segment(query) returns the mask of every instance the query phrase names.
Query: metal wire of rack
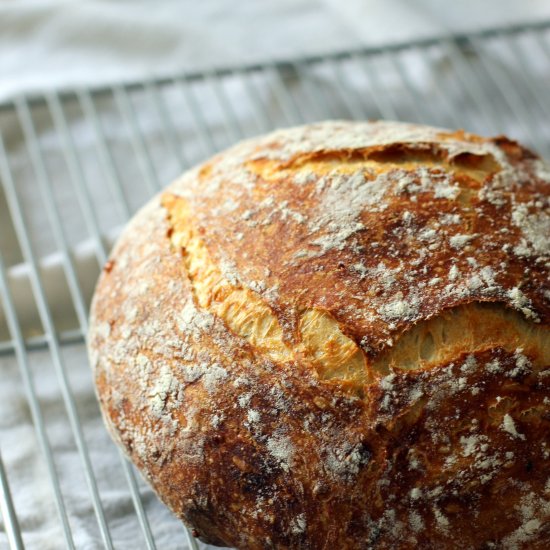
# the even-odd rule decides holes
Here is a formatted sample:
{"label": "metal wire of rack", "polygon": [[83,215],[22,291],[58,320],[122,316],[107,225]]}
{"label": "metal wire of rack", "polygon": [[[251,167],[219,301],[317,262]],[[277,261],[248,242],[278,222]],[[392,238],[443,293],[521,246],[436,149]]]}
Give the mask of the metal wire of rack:
{"label": "metal wire of rack", "polygon": [[[80,460],[78,474],[85,479],[95,536],[93,548],[123,548],[116,535],[131,528],[139,532],[141,546],[152,550],[160,545],[161,532],[150,516],[155,499],[121,453],[111,467],[120,469],[131,508],[114,535],[114,519],[104,503],[107,492],[87,427],[89,409],[83,414],[78,392],[91,393],[91,376],[74,382],[74,372],[87,369],[84,352],[89,303],[95,281],[119,229],[141,204],[186,168],[239,139],[280,127],[330,118],[397,119],[448,127],[460,127],[483,134],[507,133],[550,157],[550,126],[544,122],[550,113],[547,91],[550,84],[550,21],[534,24],[321,56],[146,80],[95,89],[67,90],[17,98],[0,106],[0,368],[3,376],[11,369],[25,398],[41,467],[48,480],[60,536],[67,548],[75,548],[77,520],[59,445],[52,435],[51,412],[42,385],[45,374],[56,379],[53,391],[63,404],[64,431]],[[15,461],[3,439],[0,421],[0,502],[0,540],[19,550],[29,543],[28,527],[19,521],[18,506],[33,490],[10,475]],[[176,546],[201,547],[186,530],[180,530]],[[100,423],[98,406],[92,405],[92,417]],[[165,521],[177,523],[164,511]]]}

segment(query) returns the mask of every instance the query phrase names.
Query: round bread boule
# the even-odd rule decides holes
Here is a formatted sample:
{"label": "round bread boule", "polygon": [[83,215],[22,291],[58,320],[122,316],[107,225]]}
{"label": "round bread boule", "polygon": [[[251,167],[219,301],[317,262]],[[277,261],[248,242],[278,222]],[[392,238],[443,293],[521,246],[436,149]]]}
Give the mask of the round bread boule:
{"label": "round bread boule", "polygon": [[93,302],[89,346],[101,406],[109,430],[169,508],[205,542],[245,549],[548,549],[550,539],[550,171],[539,158],[513,141],[394,122],[327,122],[279,131],[237,145],[185,174],[139,212],[126,228],[101,276]]}

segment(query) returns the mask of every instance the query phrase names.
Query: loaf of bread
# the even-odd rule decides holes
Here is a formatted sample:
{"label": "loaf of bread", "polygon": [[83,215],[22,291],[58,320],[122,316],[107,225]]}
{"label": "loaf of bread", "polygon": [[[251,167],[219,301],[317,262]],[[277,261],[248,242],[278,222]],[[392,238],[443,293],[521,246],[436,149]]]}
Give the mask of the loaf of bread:
{"label": "loaf of bread", "polygon": [[101,406],[109,431],[171,510],[205,542],[242,549],[549,549],[550,541],[550,170],[534,153],[503,137],[492,139],[409,124],[385,122],[328,122],[278,131],[237,145],[185,174],[138,213],[125,230],[101,276],[93,302],[89,346]]}

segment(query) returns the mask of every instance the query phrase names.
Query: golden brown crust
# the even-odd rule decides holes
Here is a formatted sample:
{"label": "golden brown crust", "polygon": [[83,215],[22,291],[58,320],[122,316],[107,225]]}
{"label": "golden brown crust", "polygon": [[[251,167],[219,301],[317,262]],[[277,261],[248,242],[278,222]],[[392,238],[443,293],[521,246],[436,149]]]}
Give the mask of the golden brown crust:
{"label": "golden brown crust", "polygon": [[112,253],[109,270],[103,273],[93,302],[90,352],[103,412],[109,429],[171,509],[209,542],[241,548],[546,548],[550,542],[550,220],[550,174],[538,158],[506,138],[489,139],[405,124],[332,122],[281,131],[240,144],[185,175],[135,217]]}

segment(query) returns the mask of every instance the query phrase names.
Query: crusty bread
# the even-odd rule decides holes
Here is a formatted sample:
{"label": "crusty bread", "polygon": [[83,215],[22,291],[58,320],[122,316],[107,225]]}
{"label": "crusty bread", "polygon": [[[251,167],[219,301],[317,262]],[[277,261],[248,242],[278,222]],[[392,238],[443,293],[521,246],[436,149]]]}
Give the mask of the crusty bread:
{"label": "crusty bread", "polygon": [[550,542],[550,171],[535,155],[506,138],[485,139],[473,135],[399,123],[329,122],[280,131],[240,144],[187,173],[138,213],[122,235],[101,277],[93,303],[90,353],[102,408],[109,429],[167,505],[206,542],[246,549],[429,549],[464,548],[548,549]]}

